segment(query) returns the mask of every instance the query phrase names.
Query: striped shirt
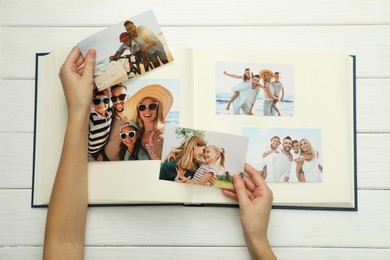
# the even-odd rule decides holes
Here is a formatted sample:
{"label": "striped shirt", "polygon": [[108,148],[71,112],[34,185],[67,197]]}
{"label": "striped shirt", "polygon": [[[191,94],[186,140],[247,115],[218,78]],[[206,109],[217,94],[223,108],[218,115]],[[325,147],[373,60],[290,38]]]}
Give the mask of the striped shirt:
{"label": "striped shirt", "polygon": [[[198,182],[199,182],[206,172],[207,173],[212,173],[212,174],[215,178],[217,174],[217,168],[216,170],[215,166],[210,166],[205,164],[201,164],[200,166],[195,173],[192,179],[193,181]],[[204,185],[206,186],[211,186],[210,183],[211,182],[209,182]]]}
{"label": "striped shirt", "polygon": [[112,119],[113,113],[111,108],[110,108],[106,111],[107,115],[108,116],[102,116],[94,111],[93,110],[90,114],[89,121],[89,125],[88,148],[88,152],[91,154],[97,153],[105,144],[108,138],[110,131],[110,127]]}

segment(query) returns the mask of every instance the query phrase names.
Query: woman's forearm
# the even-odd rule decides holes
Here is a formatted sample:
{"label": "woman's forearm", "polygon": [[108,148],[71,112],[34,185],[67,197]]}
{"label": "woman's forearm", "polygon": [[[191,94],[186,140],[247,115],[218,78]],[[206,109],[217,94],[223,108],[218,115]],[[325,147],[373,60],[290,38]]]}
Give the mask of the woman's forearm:
{"label": "woman's forearm", "polygon": [[70,115],[68,119],[68,124],[65,135],[62,153],[49,204],[45,236],[45,245],[44,256],[50,259],[54,256],[59,259],[58,252],[70,250],[71,251],[84,251],[85,230],[88,199],[88,180],[87,176],[88,168],[88,117],[81,115],[74,116]]}

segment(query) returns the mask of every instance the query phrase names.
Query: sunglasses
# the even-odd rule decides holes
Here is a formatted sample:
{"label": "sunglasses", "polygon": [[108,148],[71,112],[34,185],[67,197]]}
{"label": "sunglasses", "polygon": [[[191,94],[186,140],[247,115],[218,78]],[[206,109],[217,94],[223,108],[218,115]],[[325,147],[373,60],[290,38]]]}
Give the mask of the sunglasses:
{"label": "sunglasses", "polygon": [[137,132],[137,131],[132,130],[134,131],[130,131],[127,133],[123,133],[125,132],[120,133],[120,137],[122,140],[126,139],[127,136],[130,138],[136,137],[135,136]]}
{"label": "sunglasses", "polygon": [[126,94],[121,94],[117,96],[112,96],[111,99],[112,102],[116,102],[118,98],[121,102],[122,101],[125,100],[126,96]]}
{"label": "sunglasses", "polygon": [[110,99],[108,98],[93,98],[92,100],[94,105],[98,105],[102,102],[105,104],[109,104]]}
{"label": "sunglasses", "polygon": [[143,104],[139,104],[138,106],[138,110],[142,112],[143,111],[147,110],[145,109],[147,108],[152,111],[156,110],[158,107],[158,103],[152,103],[148,105]]}

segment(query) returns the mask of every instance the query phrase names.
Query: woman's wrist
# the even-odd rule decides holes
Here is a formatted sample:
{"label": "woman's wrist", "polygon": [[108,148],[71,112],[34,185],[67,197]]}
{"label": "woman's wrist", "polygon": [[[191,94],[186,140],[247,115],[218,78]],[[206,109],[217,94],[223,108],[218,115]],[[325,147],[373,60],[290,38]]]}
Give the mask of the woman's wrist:
{"label": "woman's wrist", "polygon": [[260,236],[255,239],[254,238],[250,239],[249,238],[245,238],[247,246],[248,249],[252,259],[260,260],[263,259],[276,259],[276,258],[273,252],[269,243],[268,238],[267,236]]}
{"label": "woman's wrist", "polygon": [[68,113],[68,125],[75,125],[84,126],[88,127],[88,120],[90,115],[90,111],[75,111],[69,110]]}

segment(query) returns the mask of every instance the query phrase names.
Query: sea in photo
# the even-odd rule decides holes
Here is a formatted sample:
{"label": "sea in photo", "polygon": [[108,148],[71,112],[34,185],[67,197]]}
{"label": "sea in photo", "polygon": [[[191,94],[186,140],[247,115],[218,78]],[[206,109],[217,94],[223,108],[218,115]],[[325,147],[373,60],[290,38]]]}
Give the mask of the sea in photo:
{"label": "sea in photo", "polygon": [[[223,115],[233,115],[233,105],[231,105],[230,110],[226,110],[226,107],[229,101],[233,94],[234,93],[216,93],[216,114]],[[281,116],[290,117],[294,116],[294,97],[291,95],[286,95],[283,102],[277,102],[276,105],[279,109]],[[253,114],[256,116],[264,116],[263,111],[264,95],[260,93],[255,102],[253,110]],[[244,114],[241,109],[241,114]]]}
{"label": "sea in photo", "polygon": [[172,125],[177,126],[179,125],[179,119],[180,115],[179,111],[170,111],[167,116],[166,120],[166,124],[168,125]]}

